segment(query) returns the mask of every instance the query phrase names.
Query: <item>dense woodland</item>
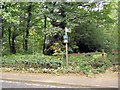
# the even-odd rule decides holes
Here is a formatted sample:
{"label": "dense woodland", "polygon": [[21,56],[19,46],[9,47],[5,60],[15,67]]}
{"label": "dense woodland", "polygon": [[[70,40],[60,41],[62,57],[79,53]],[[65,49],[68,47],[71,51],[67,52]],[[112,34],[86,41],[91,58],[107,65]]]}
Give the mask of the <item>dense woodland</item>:
{"label": "dense woodland", "polygon": [[99,51],[104,48],[106,52],[111,52],[112,49],[117,49],[118,45],[118,2],[105,2],[99,1],[101,2],[5,2],[1,3],[2,5],[2,43],[3,55],[16,54],[18,53],[23,54],[32,54],[39,53],[47,55],[52,55],[55,53],[64,53],[65,51],[65,45],[63,41],[63,37],[65,33],[65,27],[69,28],[72,32],[67,34],[69,35],[68,51],[69,53],[73,53],[92,52]]}

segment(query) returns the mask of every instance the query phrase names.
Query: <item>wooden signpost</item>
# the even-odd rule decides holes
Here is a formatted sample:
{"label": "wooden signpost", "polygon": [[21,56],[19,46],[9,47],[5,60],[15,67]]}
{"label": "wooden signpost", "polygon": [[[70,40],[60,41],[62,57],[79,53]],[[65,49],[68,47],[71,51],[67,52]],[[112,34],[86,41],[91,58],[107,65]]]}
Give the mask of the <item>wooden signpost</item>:
{"label": "wooden signpost", "polygon": [[64,39],[64,43],[66,43],[66,67],[68,67],[68,37],[67,32],[70,32],[71,34],[71,30],[67,29],[68,28],[65,28],[65,32]]}

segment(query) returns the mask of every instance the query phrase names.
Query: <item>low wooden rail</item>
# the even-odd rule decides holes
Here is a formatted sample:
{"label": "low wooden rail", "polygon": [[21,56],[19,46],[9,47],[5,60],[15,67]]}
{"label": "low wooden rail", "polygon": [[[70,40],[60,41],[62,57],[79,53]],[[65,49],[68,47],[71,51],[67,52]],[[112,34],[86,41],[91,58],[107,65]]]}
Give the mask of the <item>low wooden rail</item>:
{"label": "low wooden rail", "polygon": [[69,54],[69,56],[74,55],[87,55],[89,59],[91,65],[93,66],[94,63],[91,63],[91,55],[95,55],[102,54],[102,62],[98,62],[97,64],[99,64],[103,65],[103,70],[104,68],[104,60],[105,62],[104,53],[104,49],[102,49],[102,52],[96,53],[82,53],[78,54],[74,53],[73,54]]}
{"label": "low wooden rail", "polygon": [[[91,63],[91,55],[97,55],[102,54],[102,62],[96,63],[101,65],[103,66],[103,70],[104,68],[105,60],[105,56],[104,49],[102,49],[102,52],[94,53],[79,53],[67,54],[70,56],[80,55],[84,55],[88,56],[91,66],[92,64],[96,64],[95,63]],[[113,71],[117,71],[115,69],[115,65],[120,65],[119,59],[118,62],[115,62],[115,54],[119,54],[120,52],[120,51],[115,51],[113,48],[112,51],[112,59]],[[63,54],[58,54],[55,56],[63,56]],[[70,61],[69,63],[71,63]],[[64,54],[64,56],[65,56],[65,55]]]}
{"label": "low wooden rail", "polygon": [[[116,71],[115,66],[116,65],[120,65],[120,62],[118,59],[116,63],[115,58],[115,54],[119,54],[120,52],[120,51],[115,51],[113,48],[112,50],[112,59],[113,71]],[[118,58],[119,59],[119,55]]]}
{"label": "low wooden rail", "polygon": [[81,53],[75,54],[77,53],[69,54],[70,56],[73,55],[91,55],[102,54],[101,52],[99,53]]}

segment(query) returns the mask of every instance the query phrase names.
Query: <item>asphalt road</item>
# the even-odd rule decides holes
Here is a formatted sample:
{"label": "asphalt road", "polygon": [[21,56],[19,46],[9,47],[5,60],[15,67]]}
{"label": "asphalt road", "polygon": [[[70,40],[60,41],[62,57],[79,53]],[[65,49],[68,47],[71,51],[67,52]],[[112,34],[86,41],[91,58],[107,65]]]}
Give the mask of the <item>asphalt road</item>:
{"label": "asphalt road", "polygon": [[[98,89],[96,89],[96,88],[94,89],[93,87],[92,89],[89,88],[73,88],[73,87],[63,87],[64,86],[44,85],[44,84],[26,83],[26,82],[7,81],[7,80],[0,80],[0,83],[2,83],[2,88],[4,88],[3,90],[7,90],[8,87],[10,90],[16,90],[16,88],[25,88],[25,90],[27,90],[27,88],[31,88],[31,90],[34,90],[32,88],[38,88],[39,89],[39,88],[48,88],[52,90],[61,90],[62,89],[64,90],[65,88],[68,88],[68,90],[118,90],[119,89],[113,88],[113,89],[109,89],[109,88],[106,89],[105,87],[104,89],[100,89],[98,88]],[[24,90],[24,89],[21,89],[21,90]],[[12,89],[10,89],[11,87]],[[55,89],[52,88],[55,88]],[[5,89],[6,88],[6,89]],[[14,89],[13,89],[14,88]],[[44,89],[43,90],[44,90]]]}
{"label": "asphalt road", "polygon": [[[61,86],[47,85],[40,84],[28,83],[22,82],[10,81],[4,80],[0,80],[0,84],[2,81],[2,88],[66,88]],[[70,87],[69,86],[69,88],[70,88]]]}
{"label": "asphalt road", "polygon": [[[69,86],[62,86],[48,85],[43,84],[29,83],[24,82],[10,81],[4,80],[0,80],[0,83],[2,83],[2,88],[58,88],[63,89],[61,88],[65,89],[63,88],[68,88],[72,90],[74,90],[72,89],[78,90],[78,88],[74,88]],[[88,88],[87,90],[89,90]]]}

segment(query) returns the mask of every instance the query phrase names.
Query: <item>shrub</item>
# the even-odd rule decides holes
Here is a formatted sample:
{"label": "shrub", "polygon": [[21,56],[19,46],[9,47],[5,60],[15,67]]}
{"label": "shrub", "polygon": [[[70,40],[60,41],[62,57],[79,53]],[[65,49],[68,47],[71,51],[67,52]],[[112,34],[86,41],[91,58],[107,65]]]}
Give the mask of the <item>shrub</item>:
{"label": "shrub", "polygon": [[[95,66],[93,66],[91,65],[88,57],[84,55],[70,56],[69,57],[69,62],[68,60],[69,64],[67,68],[66,66],[66,62],[65,58],[62,58],[62,56],[58,57],[62,59],[59,60],[57,57],[55,60],[54,56],[49,56],[41,55],[37,53],[38,54],[32,55],[18,55],[20,54],[8,56],[4,56],[2,60],[2,67],[14,68],[14,70],[26,70],[30,72],[34,72],[49,73],[71,73],[86,74],[84,75],[89,76],[90,73],[96,74],[104,72],[103,67],[102,69],[102,65],[96,66],[98,64],[95,64],[99,62],[102,61],[101,55],[92,55],[91,60],[91,61]],[[108,55],[105,60],[105,69],[112,66],[112,56],[110,55]]]}

